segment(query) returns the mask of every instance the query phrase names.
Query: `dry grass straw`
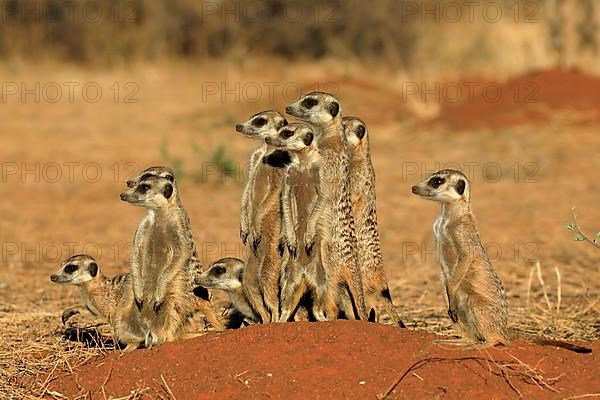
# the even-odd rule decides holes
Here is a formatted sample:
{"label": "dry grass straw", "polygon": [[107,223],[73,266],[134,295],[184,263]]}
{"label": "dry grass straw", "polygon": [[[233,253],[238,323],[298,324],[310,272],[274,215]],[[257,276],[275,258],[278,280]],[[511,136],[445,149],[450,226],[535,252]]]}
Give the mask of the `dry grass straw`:
{"label": "dry grass straw", "polygon": [[522,399],[522,395],[515,383],[515,379],[523,382],[527,384],[533,384],[537,386],[541,389],[553,392],[558,392],[553,386],[558,382],[561,376],[555,377],[545,377],[539,368],[540,360],[536,366],[530,366],[509,353],[506,354],[513,360],[498,360],[493,358],[487,350],[483,350],[484,356],[449,357],[447,358],[433,357],[420,360],[411,365],[384,393],[377,396],[379,400],[387,399],[390,395],[404,379],[409,374],[430,364],[437,363],[457,363],[466,364],[473,361],[478,367],[485,369],[492,375],[502,378],[507,385]]}

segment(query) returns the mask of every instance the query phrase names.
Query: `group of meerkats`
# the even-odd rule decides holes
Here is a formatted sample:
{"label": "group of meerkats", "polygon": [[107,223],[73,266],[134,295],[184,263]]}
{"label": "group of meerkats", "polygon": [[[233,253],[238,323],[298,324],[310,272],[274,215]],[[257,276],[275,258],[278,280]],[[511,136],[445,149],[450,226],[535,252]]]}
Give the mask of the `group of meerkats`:
{"label": "group of meerkats", "polygon": [[[405,327],[393,304],[383,266],[377,222],[374,169],[371,161],[367,126],[360,118],[343,116],[340,102],[331,94],[313,91],[286,107],[286,113],[301,121],[290,123],[277,111],[265,111],[236,126],[236,132],[262,143],[251,156],[248,180],[241,201],[240,238],[248,250],[248,259],[224,258],[213,263],[202,272],[187,214],[181,203],[173,171],[167,167],[150,167],[127,182],[128,190],[121,194],[121,200],[148,209],[133,235],[131,272],[110,278],[104,276],[95,260],[88,255],[76,255],[63,262],[59,271],[51,276],[52,282],[79,285],[85,306],[66,309],[62,316],[63,323],[84,308],[106,320],[112,328],[114,339],[125,345],[126,351],[199,335],[191,319],[197,311],[201,312],[216,330],[224,329],[211,304],[208,289],[225,290],[234,308],[249,323],[269,323],[299,320],[324,321],[340,318],[379,321],[381,306],[396,327]],[[441,212],[433,227],[448,313],[460,332],[460,339],[438,341],[477,348],[509,343],[511,339],[520,336],[508,329],[508,304],[505,291],[480,239],[470,203],[470,182],[464,174],[455,170],[440,170],[412,188],[412,192],[420,197],[441,203]],[[580,353],[592,350],[565,342],[529,336],[534,343],[563,347]]]}

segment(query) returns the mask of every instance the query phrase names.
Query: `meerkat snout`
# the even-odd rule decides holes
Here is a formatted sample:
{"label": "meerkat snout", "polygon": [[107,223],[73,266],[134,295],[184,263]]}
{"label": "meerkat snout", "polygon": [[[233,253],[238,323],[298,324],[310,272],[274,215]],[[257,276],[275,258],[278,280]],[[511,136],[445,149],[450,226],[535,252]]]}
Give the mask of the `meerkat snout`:
{"label": "meerkat snout", "polygon": [[235,128],[237,132],[242,132],[242,131],[244,127],[242,124],[236,124]]}

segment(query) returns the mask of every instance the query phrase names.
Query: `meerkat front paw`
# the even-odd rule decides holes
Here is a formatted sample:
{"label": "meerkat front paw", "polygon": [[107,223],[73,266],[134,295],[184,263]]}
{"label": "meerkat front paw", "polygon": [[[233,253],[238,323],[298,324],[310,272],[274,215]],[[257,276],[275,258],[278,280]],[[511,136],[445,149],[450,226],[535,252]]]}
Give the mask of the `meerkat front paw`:
{"label": "meerkat front paw", "polygon": [[134,296],[134,300],[136,307],[139,310],[137,311],[141,311],[143,307],[143,299],[139,299],[139,298]]}
{"label": "meerkat front paw", "polygon": [[62,314],[61,318],[63,325],[66,325],[66,322],[73,316],[80,313],[80,311],[76,309],[66,309]]}
{"label": "meerkat front paw", "polygon": [[313,248],[316,240],[316,231],[315,229],[311,229],[310,225],[306,231],[304,237],[305,249],[306,255],[311,256],[313,252]]}
{"label": "meerkat front paw", "polygon": [[240,238],[243,244],[243,245],[247,245],[247,241],[249,233],[248,230],[244,230],[244,228],[240,228]]}
{"label": "meerkat front paw", "polygon": [[164,304],[164,300],[163,298],[155,299],[152,308],[156,315],[158,315],[160,312]]}

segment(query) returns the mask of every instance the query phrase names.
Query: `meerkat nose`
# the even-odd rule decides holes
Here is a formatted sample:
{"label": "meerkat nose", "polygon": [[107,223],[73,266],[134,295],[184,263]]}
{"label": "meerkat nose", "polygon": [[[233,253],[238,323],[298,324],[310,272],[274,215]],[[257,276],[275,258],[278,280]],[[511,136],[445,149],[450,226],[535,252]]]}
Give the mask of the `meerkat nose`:
{"label": "meerkat nose", "polygon": [[237,132],[241,132],[243,129],[243,125],[241,124],[236,124],[236,127],[235,128]]}
{"label": "meerkat nose", "polygon": [[417,186],[412,186],[411,190],[413,194],[417,194],[418,188]]}
{"label": "meerkat nose", "polygon": [[291,112],[292,108],[291,106],[286,106],[285,111],[285,112],[289,114]]}
{"label": "meerkat nose", "polygon": [[125,200],[125,195],[126,197],[125,193],[121,193],[120,195],[120,199],[123,200]]}
{"label": "meerkat nose", "polygon": [[57,277],[55,274],[53,274],[50,276],[50,280],[53,282],[56,282],[58,278]]}

